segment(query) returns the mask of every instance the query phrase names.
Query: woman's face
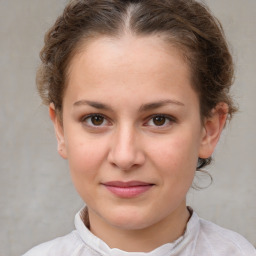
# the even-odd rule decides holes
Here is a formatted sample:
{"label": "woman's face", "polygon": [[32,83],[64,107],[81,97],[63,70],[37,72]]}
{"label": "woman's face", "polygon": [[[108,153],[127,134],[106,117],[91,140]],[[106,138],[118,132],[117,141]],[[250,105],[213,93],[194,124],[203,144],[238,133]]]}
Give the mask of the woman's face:
{"label": "woman's face", "polygon": [[69,161],[71,175],[76,189],[88,207],[91,221],[100,222],[107,226],[111,226],[129,230],[146,228],[186,211],[185,199],[194,177],[198,157],[204,154],[205,129],[201,125],[198,96],[192,88],[189,67],[184,61],[178,49],[167,44],[157,36],[141,37],[124,36],[122,39],[100,38],[85,45],[73,59],[70,65],[66,90],[63,101],[63,127],[56,125],[60,154]]}

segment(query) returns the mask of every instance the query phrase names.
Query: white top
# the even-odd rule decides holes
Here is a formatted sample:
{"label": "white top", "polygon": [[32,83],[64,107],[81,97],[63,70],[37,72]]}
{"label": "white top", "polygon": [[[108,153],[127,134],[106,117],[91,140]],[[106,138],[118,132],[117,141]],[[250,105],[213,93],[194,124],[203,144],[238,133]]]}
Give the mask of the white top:
{"label": "white top", "polygon": [[126,252],[115,248],[111,248],[104,242],[97,237],[93,235],[85,225],[81,217],[81,212],[78,212],[75,217],[75,224],[76,230],[67,235],[42,244],[32,249],[22,256],[232,256],[256,256],[256,250],[247,240],[240,235],[232,231],[220,227],[208,221],[201,219],[194,211],[188,223],[184,235],[172,243],[167,243],[152,251],[147,253],[139,252]]}

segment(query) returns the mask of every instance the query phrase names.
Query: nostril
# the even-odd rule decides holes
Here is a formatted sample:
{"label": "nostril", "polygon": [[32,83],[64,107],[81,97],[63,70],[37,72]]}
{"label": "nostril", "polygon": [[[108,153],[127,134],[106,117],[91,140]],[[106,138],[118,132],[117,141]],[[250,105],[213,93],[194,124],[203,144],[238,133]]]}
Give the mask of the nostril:
{"label": "nostril", "polygon": [[111,151],[108,156],[108,160],[111,165],[117,167],[121,170],[125,170],[125,171],[133,169],[136,167],[138,167],[144,163],[145,159],[145,157],[142,151],[138,150],[135,149],[135,150],[129,152],[127,151],[118,150],[114,151]]}
{"label": "nostril", "polygon": [[143,164],[145,159],[143,150],[140,146],[139,140],[138,139],[138,135],[135,130],[134,126],[128,123],[123,123],[114,131],[112,139],[110,143],[110,148],[108,154],[108,159],[109,163],[116,167],[117,167],[121,170],[129,170],[139,166],[139,165]]}

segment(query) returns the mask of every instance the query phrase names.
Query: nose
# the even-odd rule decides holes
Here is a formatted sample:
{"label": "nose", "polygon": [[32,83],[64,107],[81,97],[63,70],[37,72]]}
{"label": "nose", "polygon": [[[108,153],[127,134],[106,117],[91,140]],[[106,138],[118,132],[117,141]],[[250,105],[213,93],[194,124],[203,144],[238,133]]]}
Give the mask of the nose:
{"label": "nose", "polygon": [[127,126],[125,127],[121,127],[117,130],[115,132],[112,139],[111,144],[111,148],[108,155],[108,161],[113,165],[119,168],[119,169],[127,171],[132,169],[135,167],[142,166],[145,161],[145,156],[142,145],[141,146],[138,140],[138,136],[135,130],[135,128],[130,128]]}

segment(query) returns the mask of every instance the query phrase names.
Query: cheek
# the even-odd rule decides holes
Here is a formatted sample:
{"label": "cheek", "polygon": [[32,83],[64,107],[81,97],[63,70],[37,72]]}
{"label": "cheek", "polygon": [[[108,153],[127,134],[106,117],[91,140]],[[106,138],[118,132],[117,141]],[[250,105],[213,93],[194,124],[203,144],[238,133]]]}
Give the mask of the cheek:
{"label": "cheek", "polygon": [[[100,166],[105,156],[105,150],[103,145],[99,145],[93,141],[87,138],[83,139],[79,138],[75,138],[73,137],[71,142],[69,139],[68,149],[67,153],[72,177],[79,180],[79,182],[85,182],[92,179],[96,176]],[[82,177],[85,177],[86,179],[81,180]]]}
{"label": "cheek", "polygon": [[78,193],[85,202],[89,202],[94,199],[95,192],[95,184],[98,184],[100,179],[100,171],[102,167],[105,157],[105,151],[104,147],[100,146],[96,143],[91,142],[87,140],[86,142],[77,142],[73,141],[69,144],[68,151],[68,158],[70,170],[70,174],[74,185]]}
{"label": "cheek", "polygon": [[185,175],[193,176],[195,171],[198,157],[198,141],[191,135],[184,132],[174,136],[171,136],[162,140],[161,143],[156,143],[154,147],[154,151],[152,151],[152,158],[155,164],[160,169],[164,172],[165,175],[171,176],[182,177]]}

